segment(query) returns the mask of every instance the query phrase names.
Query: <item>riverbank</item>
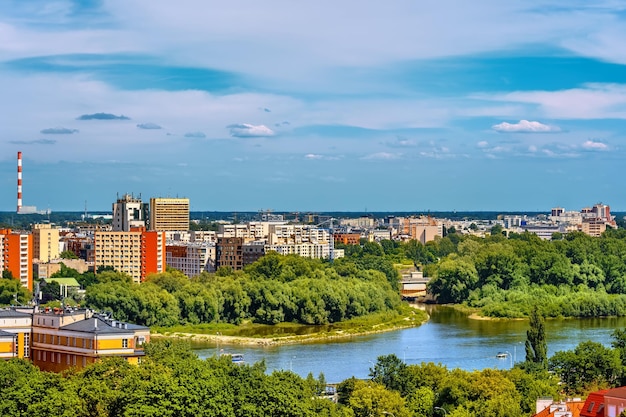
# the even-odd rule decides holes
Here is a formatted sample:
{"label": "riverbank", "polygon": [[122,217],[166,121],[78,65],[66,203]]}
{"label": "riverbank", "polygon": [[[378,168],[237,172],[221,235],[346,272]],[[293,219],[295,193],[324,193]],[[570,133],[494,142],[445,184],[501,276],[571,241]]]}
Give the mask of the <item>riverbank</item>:
{"label": "riverbank", "polygon": [[[398,313],[391,317],[390,312],[356,318],[346,322],[323,326],[313,326],[290,324],[271,326],[246,323],[244,329],[233,326],[224,327],[210,326],[201,327],[195,326],[180,326],[172,329],[164,328],[154,329],[151,334],[151,338],[171,338],[185,340],[194,343],[213,343],[223,345],[267,346],[318,342],[331,340],[352,338],[365,335],[393,331],[418,326],[426,322],[429,318],[428,313],[414,306],[402,309],[402,314]],[[275,334],[267,335],[268,330],[274,330]],[[245,336],[236,334],[243,331],[249,335]],[[309,330],[319,330],[310,333]]]}

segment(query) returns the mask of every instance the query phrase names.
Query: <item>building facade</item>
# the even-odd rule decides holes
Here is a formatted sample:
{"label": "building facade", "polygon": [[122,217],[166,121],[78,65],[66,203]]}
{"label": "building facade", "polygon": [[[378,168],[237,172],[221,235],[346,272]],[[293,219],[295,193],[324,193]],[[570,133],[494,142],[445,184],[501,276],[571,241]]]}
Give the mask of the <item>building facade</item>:
{"label": "building facade", "polygon": [[33,226],[33,259],[36,259],[42,262],[48,262],[59,257],[59,230],[51,225],[49,224],[37,224]]}
{"label": "building facade", "polygon": [[222,237],[218,239],[216,250],[216,269],[223,267],[228,267],[234,270],[239,270],[243,269],[243,238],[239,237]]}
{"label": "building facade", "polygon": [[176,231],[189,230],[189,199],[185,198],[150,198],[150,214],[149,229],[153,231]]}
{"label": "building facade", "polygon": [[194,277],[204,272],[215,272],[216,260],[216,245],[202,242],[193,243],[192,241],[187,243],[178,243],[175,245],[166,245],[166,262],[167,266],[178,270],[182,272],[190,278]]}
{"label": "building facade", "polygon": [[143,282],[148,274],[165,272],[166,265],[165,244],[165,233],[155,231],[146,231],[142,227],[128,232],[120,231],[106,231],[96,232],[94,236],[94,265],[96,270],[100,267],[111,267],[117,271],[125,273],[131,276],[134,282],[138,283]]}
{"label": "building facade", "polygon": [[33,277],[32,258],[33,260],[33,241],[31,233],[13,231],[10,229],[0,229],[0,270],[7,270],[12,274],[14,278],[19,279],[22,286],[32,291]]}
{"label": "building facade", "polygon": [[121,197],[123,198],[118,198],[116,202],[112,204],[112,231],[129,231],[133,228],[141,227],[145,227],[148,209],[148,205],[143,203],[140,198],[135,198],[131,195],[126,194]]}

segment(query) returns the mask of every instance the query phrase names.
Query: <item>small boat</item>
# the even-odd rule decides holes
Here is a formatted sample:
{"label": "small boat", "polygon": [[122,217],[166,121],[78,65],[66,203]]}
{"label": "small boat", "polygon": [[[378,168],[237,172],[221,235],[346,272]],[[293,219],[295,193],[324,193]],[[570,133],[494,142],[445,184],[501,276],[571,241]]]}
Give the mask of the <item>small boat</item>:
{"label": "small boat", "polygon": [[233,364],[243,364],[245,363],[244,359],[244,355],[240,353],[222,353],[221,356],[223,356],[230,357]]}
{"label": "small boat", "polygon": [[505,359],[507,358],[509,354],[505,352],[499,352],[496,354],[496,358],[501,359]]}

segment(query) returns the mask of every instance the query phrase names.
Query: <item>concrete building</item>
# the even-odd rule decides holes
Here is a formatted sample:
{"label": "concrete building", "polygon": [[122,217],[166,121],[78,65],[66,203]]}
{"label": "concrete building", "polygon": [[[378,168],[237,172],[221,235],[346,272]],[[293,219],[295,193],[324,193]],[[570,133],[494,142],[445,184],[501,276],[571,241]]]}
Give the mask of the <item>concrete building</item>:
{"label": "concrete building", "polygon": [[33,261],[33,270],[36,276],[40,279],[44,279],[49,277],[55,273],[60,272],[61,268],[61,263],[63,263],[66,267],[74,269],[81,274],[88,271],[93,268],[93,263],[88,263],[82,259],[56,259],[47,263],[41,262]]}
{"label": "concrete building", "polygon": [[234,270],[239,270],[243,269],[243,238],[239,237],[219,237],[216,248],[216,269],[223,267],[228,267]]}
{"label": "concrete building", "polygon": [[189,230],[189,199],[185,198],[150,198],[150,216],[149,229],[153,231],[178,231]]}
{"label": "concrete building", "polygon": [[130,275],[136,283],[143,282],[148,274],[165,272],[166,265],[165,242],[165,233],[156,231],[146,231],[142,228],[126,232],[122,231],[112,232],[96,232],[94,238],[94,264],[96,271],[99,266],[108,266],[118,271]]}
{"label": "concrete building", "polygon": [[19,279],[22,286],[32,291],[33,277],[32,258],[33,260],[33,239],[31,234],[24,232],[13,231],[10,229],[0,229],[0,271],[9,270],[15,279]]}
{"label": "concrete building", "polygon": [[174,245],[166,245],[166,266],[179,270],[191,279],[203,272],[215,272],[216,268],[216,245],[203,242],[191,242],[183,243],[181,242]]}
{"label": "concrete building", "polygon": [[35,224],[32,231],[33,237],[33,259],[34,259],[44,262],[49,262],[50,260],[59,258],[59,230],[51,225],[49,224]]}
{"label": "concrete building", "polygon": [[129,231],[133,228],[142,227],[146,227],[146,222],[148,209],[148,205],[142,202],[140,198],[135,198],[131,195],[125,194],[112,205],[112,231]]}
{"label": "concrete building", "polygon": [[249,265],[255,262],[265,255],[265,241],[261,240],[262,241],[253,241],[247,242],[242,245],[243,261],[243,266]]}
{"label": "concrete building", "polygon": [[[304,257],[318,259],[329,259],[331,247],[327,242],[322,244],[303,242],[305,243],[295,243],[269,244],[265,246],[265,252],[274,251],[282,255],[295,254]],[[337,257],[335,253],[334,257]]]}

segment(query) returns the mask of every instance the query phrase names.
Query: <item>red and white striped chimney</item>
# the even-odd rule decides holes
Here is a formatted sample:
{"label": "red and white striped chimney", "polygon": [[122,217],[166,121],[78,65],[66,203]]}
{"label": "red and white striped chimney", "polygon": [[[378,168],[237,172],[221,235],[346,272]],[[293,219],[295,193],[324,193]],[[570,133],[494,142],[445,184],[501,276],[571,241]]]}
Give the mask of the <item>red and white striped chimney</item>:
{"label": "red and white striped chimney", "polygon": [[22,208],[22,152],[18,150],[17,157],[17,213],[20,213]]}

